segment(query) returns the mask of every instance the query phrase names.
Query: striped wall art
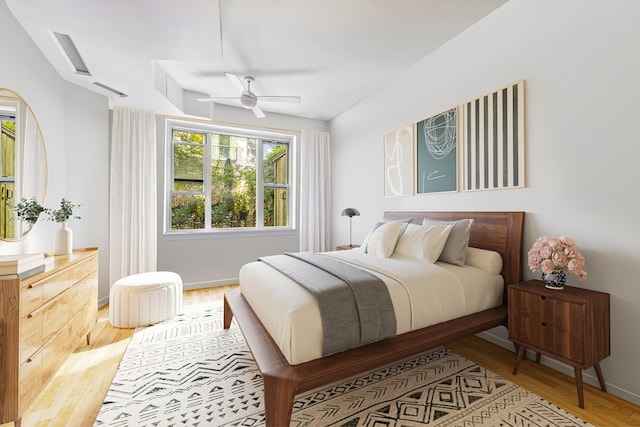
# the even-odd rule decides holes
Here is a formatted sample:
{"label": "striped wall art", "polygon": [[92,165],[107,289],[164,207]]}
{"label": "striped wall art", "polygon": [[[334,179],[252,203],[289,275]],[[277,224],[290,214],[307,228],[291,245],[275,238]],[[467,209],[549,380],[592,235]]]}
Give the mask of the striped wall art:
{"label": "striped wall art", "polygon": [[524,81],[520,81],[462,105],[461,135],[463,143],[463,190],[468,191],[520,187],[525,187],[524,111]]}

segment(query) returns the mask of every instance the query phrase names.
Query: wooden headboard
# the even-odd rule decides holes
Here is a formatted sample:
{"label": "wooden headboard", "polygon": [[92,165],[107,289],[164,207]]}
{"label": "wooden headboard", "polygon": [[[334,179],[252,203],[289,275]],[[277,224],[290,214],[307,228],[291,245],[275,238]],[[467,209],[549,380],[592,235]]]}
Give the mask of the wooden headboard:
{"label": "wooden headboard", "polygon": [[434,212],[390,211],[384,213],[384,218],[391,219],[402,219],[412,217],[415,224],[421,224],[424,218],[442,220],[475,219],[471,230],[469,246],[496,251],[501,254],[503,261],[502,275],[505,281],[505,285],[522,281],[523,275],[522,249],[525,212]]}

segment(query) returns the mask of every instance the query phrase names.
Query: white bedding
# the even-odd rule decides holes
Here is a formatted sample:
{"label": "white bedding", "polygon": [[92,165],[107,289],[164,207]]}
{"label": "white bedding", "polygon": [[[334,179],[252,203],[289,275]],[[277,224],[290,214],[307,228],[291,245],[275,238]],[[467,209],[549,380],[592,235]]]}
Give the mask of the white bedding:
{"label": "white bedding", "polygon": [[[387,284],[396,315],[398,334],[421,328],[494,307],[502,304],[503,286],[503,277],[469,265],[460,266],[439,262],[432,264],[416,259],[395,254],[387,259],[368,254],[361,250],[345,251],[327,252],[326,254],[362,267],[379,277]],[[252,262],[242,267],[239,275],[241,291],[272,337],[290,364],[297,364],[322,357],[322,329],[318,305],[310,293],[287,277],[262,262]]]}

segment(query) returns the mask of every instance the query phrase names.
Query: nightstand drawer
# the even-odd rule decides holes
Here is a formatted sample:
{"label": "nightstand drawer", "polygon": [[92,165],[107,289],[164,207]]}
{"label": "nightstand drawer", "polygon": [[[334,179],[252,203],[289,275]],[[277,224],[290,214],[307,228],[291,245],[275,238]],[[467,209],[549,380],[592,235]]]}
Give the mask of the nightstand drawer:
{"label": "nightstand drawer", "polygon": [[568,301],[528,292],[517,292],[510,301],[515,315],[511,319],[509,331],[511,339],[526,342],[530,346],[540,348],[580,364],[584,363],[586,303]]}

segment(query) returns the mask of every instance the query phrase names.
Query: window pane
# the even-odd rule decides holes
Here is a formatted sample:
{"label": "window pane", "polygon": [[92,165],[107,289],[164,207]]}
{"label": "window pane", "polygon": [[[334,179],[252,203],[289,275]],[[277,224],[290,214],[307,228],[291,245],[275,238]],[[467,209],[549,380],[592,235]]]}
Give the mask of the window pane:
{"label": "window pane", "polygon": [[283,144],[271,143],[264,143],[263,148],[263,182],[266,184],[287,184],[287,146]]}
{"label": "window pane", "polygon": [[205,136],[203,133],[197,133],[185,131],[175,130],[173,132],[173,141],[186,142],[190,142],[195,143],[204,144]]}
{"label": "window pane", "polygon": [[287,198],[288,196],[287,189],[281,188],[264,188],[264,226],[287,226]]}
{"label": "window pane", "polygon": [[172,205],[172,230],[200,229],[204,228],[205,206],[205,200],[204,195],[178,194],[172,194],[171,207]]}
{"label": "window pane", "polygon": [[256,185],[255,140],[248,138],[242,138],[222,135],[218,135],[213,141],[218,141],[218,145],[212,148],[211,227],[217,228],[255,227]]}
{"label": "window pane", "polygon": [[174,182],[173,189],[185,191],[204,191],[203,170],[204,146],[182,144],[176,143],[174,146]]}

